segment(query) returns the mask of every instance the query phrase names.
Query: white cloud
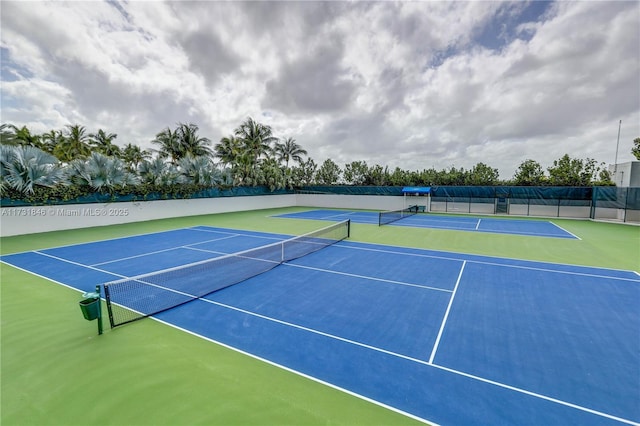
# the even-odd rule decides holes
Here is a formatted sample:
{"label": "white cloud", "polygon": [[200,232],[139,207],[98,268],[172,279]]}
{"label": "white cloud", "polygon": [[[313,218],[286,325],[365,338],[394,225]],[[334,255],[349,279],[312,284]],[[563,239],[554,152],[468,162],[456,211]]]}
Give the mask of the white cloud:
{"label": "white cloud", "polygon": [[[546,167],[565,153],[612,163],[618,120],[623,120],[619,161],[630,161],[631,140],[640,135],[640,29],[640,4],[633,2],[556,2],[533,21],[521,20],[528,6],[524,3],[482,2],[131,2],[116,3],[80,2],[65,3],[3,2],[1,38],[3,47],[2,120],[44,131],[71,123],[84,124],[91,132],[101,128],[118,134],[118,143],[136,142],[146,147],[157,132],[180,121],[198,123],[202,134],[215,141],[228,134],[248,116],[272,126],[278,136],[295,138],[319,164],[330,157],[340,164],[356,160],[408,169],[470,167],[480,162],[500,169],[502,179],[510,178],[519,164],[530,157]],[[501,41],[495,51],[482,46],[480,36]]]}

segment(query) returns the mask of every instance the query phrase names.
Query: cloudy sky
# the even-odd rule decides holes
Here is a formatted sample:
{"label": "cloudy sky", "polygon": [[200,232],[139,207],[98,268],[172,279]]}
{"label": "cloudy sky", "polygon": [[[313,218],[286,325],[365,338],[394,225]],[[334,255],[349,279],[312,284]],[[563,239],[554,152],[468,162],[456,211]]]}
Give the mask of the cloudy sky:
{"label": "cloudy sky", "polygon": [[100,128],[117,134],[120,146],[130,142],[149,148],[156,133],[179,122],[194,122],[214,142],[227,135],[249,116],[272,127],[277,137],[294,137],[318,164],[330,157],[340,165],[357,160],[406,169],[463,167],[467,170],[480,162],[499,169],[501,179],[510,179],[521,162],[532,158],[546,168],[563,155],[614,163],[618,124],[622,120],[618,162],[631,161],[632,140],[640,135],[640,3],[635,1],[525,2],[340,2],[86,1],[45,3],[1,1],[2,122],[26,126],[38,133],[78,123],[93,132]]}

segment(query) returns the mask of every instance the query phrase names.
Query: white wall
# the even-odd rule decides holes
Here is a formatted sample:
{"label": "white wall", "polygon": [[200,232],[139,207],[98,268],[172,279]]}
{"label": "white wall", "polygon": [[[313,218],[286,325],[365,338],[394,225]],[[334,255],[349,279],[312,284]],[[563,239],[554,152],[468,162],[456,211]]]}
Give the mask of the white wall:
{"label": "white wall", "polygon": [[[404,208],[404,196],[387,196],[365,195],[346,195],[324,194],[297,194],[296,206],[318,207],[327,208],[362,209],[379,210],[394,210]],[[421,204],[415,201],[419,198],[426,206],[426,198],[420,197],[411,197],[411,204]]]}
{"label": "white wall", "polygon": [[[393,210],[403,208],[407,205],[427,205],[427,197],[384,196],[319,194],[289,194],[281,195],[228,197],[178,200],[159,200],[155,201],[83,204],[56,206],[26,207],[4,207],[0,209],[0,237],[52,231],[109,225],[178,217],[263,209],[299,206],[303,207],[382,210]],[[553,206],[510,204],[509,214],[513,215],[554,217],[558,217],[558,206]],[[452,213],[493,213],[493,204],[448,203],[447,210]],[[589,218],[590,208],[583,206],[560,206],[560,217]],[[621,219],[620,214],[625,211],[596,209],[596,218],[608,217]],[[445,212],[445,203],[431,203],[431,212]],[[626,221],[637,221],[637,213],[631,212]]]}
{"label": "white wall", "polygon": [[[19,207],[4,207],[0,209],[0,237],[8,236],[118,224],[168,218],[240,211],[298,206],[329,208],[386,210],[400,209],[404,207],[404,197],[392,196],[293,194],[280,195],[228,197],[176,200],[162,200],[135,202],[76,204],[53,206]],[[411,201],[413,205],[417,199],[423,197],[417,197]]]}
{"label": "white wall", "polygon": [[168,218],[260,209],[288,207],[296,204],[296,194],[281,195],[226,197],[178,200],[163,200],[135,202],[80,204],[53,206],[21,207],[4,207],[0,209],[0,237],[8,236],[71,229],[118,224]]}

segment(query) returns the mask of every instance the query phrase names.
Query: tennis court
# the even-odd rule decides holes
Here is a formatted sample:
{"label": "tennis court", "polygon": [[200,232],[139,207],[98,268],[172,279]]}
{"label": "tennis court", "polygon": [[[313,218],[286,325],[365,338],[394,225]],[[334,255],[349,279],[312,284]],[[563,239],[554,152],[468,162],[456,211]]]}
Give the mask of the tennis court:
{"label": "tennis court", "polygon": [[[640,297],[640,277],[636,272],[499,258],[356,242],[344,240],[301,258],[295,259],[243,282],[155,315],[156,319],[420,419],[443,424],[632,424],[640,422],[640,315],[637,308]],[[95,285],[212,259],[287,239],[288,235],[204,226],[7,255],[1,261],[81,291],[94,291]]]}
{"label": "tennis court", "polygon": [[[550,221],[541,221],[465,216],[448,216],[428,214],[416,214],[388,224],[392,226],[400,226],[420,228],[430,228],[462,231],[481,232],[543,237],[578,239],[578,237]],[[325,210],[319,209],[278,215],[276,217],[296,219],[305,219],[335,221],[349,219],[356,223],[379,224],[379,213],[375,212],[340,210]]]}

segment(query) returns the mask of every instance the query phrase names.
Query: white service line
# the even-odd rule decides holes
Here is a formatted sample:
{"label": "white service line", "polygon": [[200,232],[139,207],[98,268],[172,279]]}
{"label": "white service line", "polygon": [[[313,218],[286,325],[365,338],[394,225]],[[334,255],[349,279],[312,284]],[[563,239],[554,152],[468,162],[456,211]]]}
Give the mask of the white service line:
{"label": "white service line", "polygon": [[324,269],[313,267],[289,263],[283,263],[283,265],[292,267],[301,268],[322,272],[326,273],[342,275],[356,278],[360,278],[369,280],[414,287],[450,293],[453,291],[451,290],[418,284],[415,284],[392,280],[349,273],[332,270],[328,269]]}
{"label": "white service line", "polygon": [[462,265],[453,291],[451,296],[444,316],[433,348],[431,354],[429,361],[429,364],[433,364],[434,359],[440,342],[441,337],[449,315],[451,307],[457,291],[464,269],[466,265],[466,261],[464,261]]}

